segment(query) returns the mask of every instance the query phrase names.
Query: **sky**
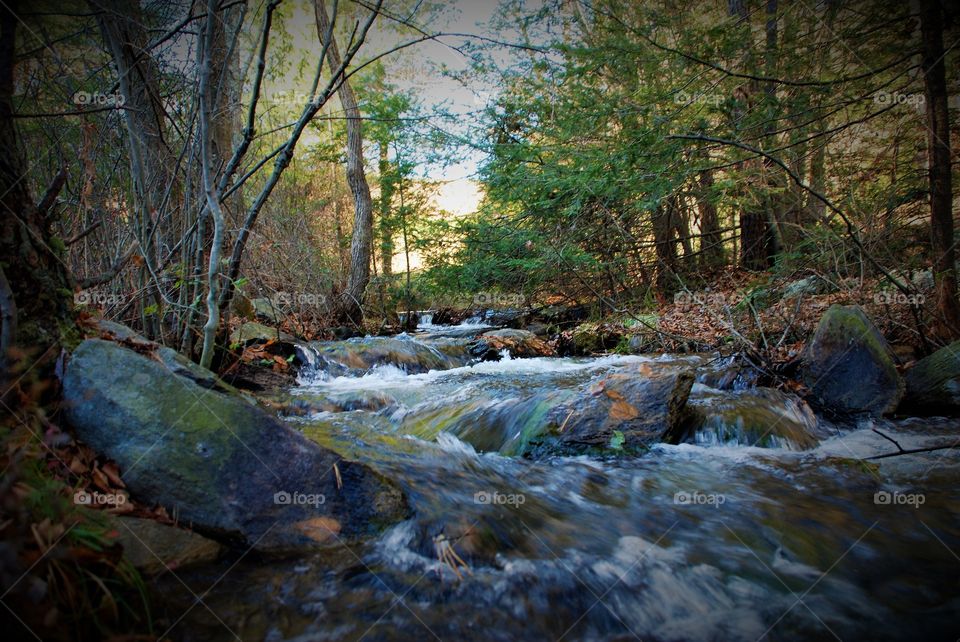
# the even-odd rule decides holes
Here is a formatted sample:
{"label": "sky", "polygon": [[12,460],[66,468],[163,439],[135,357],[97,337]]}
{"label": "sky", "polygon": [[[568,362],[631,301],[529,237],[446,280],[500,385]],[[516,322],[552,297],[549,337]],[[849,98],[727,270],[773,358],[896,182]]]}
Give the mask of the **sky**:
{"label": "sky", "polygon": [[[447,36],[440,39],[419,43],[383,58],[389,81],[403,90],[411,90],[422,102],[426,110],[443,107],[457,116],[461,130],[452,133],[470,135],[469,125],[474,115],[482,110],[496,97],[497,87],[475,78],[471,79],[468,86],[442,71],[456,74],[469,70],[469,60],[456,49],[472,39],[461,36]],[[448,33],[467,34],[506,41],[517,41],[521,35],[515,30],[497,31],[491,26],[501,9],[499,0],[455,0],[442,5],[441,11],[428,13],[421,9],[412,20],[429,33]],[[432,166],[418,168],[425,178],[443,182],[437,201],[438,207],[457,214],[474,212],[481,195],[475,180],[477,169],[483,158],[480,152],[464,147],[459,152],[455,163],[446,167]],[[303,1],[287,4],[285,24],[295,50],[320,53],[311,3]],[[397,34],[390,20],[379,17],[361,50],[360,59],[366,59],[396,46],[410,36]],[[309,83],[292,67],[288,76],[273,81],[278,92],[305,91]],[[494,52],[494,59],[498,64],[509,65],[514,52],[510,47],[501,47]],[[386,0],[383,5],[386,12],[399,13],[402,7],[411,7],[410,1],[399,2]],[[328,12],[333,2],[327,2]],[[305,75],[313,74],[310,68]]]}

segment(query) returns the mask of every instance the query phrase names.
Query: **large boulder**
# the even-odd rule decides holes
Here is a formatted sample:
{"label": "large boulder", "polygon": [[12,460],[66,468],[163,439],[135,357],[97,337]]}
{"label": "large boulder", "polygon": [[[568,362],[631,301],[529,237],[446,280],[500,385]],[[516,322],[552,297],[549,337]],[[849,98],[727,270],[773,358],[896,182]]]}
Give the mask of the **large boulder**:
{"label": "large boulder", "polygon": [[467,347],[471,355],[482,360],[499,360],[506,350],[512,357],[540,357],[555,356],[555,351],[550,345],[529,331],[516,329],[502,329],[485,332]]}
{"label": "large boulder", "polygon": [[956,414],[960,409],[960,340],[944,347],[918,362],[905,373],[906,393],[901,406],[913,414]]}
{"label": "large boulder", "polygon": [[332,544],[369,535],[405,517],[408,511],[402,491],[369,467],[343,460],[335,453],[320,447],[254,404],[220,387],[209,388],[173,371],[159,361],[108,341],[89,339],[80,344],[67,365],[63,381],[65,415],[80,440],[118,463],[125,485],[139,502],[160,504],[203,535],[264,551],[289,551]]}
{"label": "large boulder", "polygon": [[694,380],[693,369],[673,367],[660,367],[645,363],[625,367],[586,385],[554,407],[548,414],[548,423],[552,428],[527,451],[535,455],[550,453],[567,454],[618,452],[635,453],[644,451],[652,444],[664,440],[666,435],[678,429],[685,415],[685,408]]}
{"label": "large boulder", "polygon": [[843,415],[863,414],[877,416],[893,412],[897,407],[904,393],[904,384],[896,369],[894,357],[888,344],[859,306],[847,306],[833,305],[827,310],[803,353],[799,374],[801,381],[810,391],[810,401],[822,410]]}

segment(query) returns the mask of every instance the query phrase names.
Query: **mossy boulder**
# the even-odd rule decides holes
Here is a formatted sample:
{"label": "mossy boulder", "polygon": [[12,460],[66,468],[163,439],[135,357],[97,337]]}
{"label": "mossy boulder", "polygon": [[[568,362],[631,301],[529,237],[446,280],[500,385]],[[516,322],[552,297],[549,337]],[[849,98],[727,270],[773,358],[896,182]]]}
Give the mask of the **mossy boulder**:
{"label": "mossy boulder", "polygon": [[878,416],[894,412],[904,393],[904,384],[896,368],[893,354],[887,342],[859,306],[832,305],[825,313],[803,353],[799,374],[802,382],[810,391],[810,402],[822,410],[841,415],[864,415]]}
{"label": "mossy boulder", "polygon": [[906,393],[901,407],[906,411],[915,414],[957,414],[960,410],[960,340],[944,347],[918,362],[905,373]]}
{"label": "mossy boulder", "polygon": [[111,342],[90,338],[79,345],[67,365],[63,383],[65,417],[79,439],[118,464],[130,494],[145,504],[158,504],[203,535],[263,551],[286,551],[313,548],[370,535],[406,516],[408,511],[402,491],[369,467],[341,459],[336,453],[322,448],[260,408],[220,387],[205,387],[156,360]]}

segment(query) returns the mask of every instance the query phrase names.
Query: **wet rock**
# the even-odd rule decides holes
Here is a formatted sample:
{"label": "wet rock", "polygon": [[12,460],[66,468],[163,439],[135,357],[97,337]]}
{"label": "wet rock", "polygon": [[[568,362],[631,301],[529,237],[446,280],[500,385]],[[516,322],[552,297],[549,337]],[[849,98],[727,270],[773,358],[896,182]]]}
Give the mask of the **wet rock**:
{"label": "wet rock", "polygon": [[272,364],[268,366],[239,360],[223,377],[224,382],[238,389],[259,393],[269,393],[290,388],[296,384],[296,373],[294,368],[290,367],[284,370],[274,370]]}
{"label": "wet rock", "polygon": [[799,374],[801,380],[810,391],[810,401],[819,408],[832,413],[853,415],[862,414],[877,416],[893,412],[903,396],[904,384],[896,369],[893,356],[887,342],[859,307],[833,305],[824,315],[803,353]]}
{"label": "wet rock", "polygon": [[531,332],[525,330],[507,329],[486,332],[468,346],[468,352],[475,357],[485,361],[498,361],[502,356],[503,351],[509,351],[511,357],[540,357],[555,356],[555,351],[551,346]]}
{"label": "wet rock", "polygon": [[305,416],[322,412],[348,412],[360,410],[375,412],[396,406],[396,400],[383,392],[377,391],[354,390],[344,392],[319,399],[310,399],[296,396],[284,395],[270,400],[270,404],[282,415],[289,416]]}
{"label": "wet rock", "polygon": [[431,370],[441,370],[461,365],[461,361],[450,356],[432,345],[415,340],[405,334],[394,337],[370,337],[350,339],[345,341],[310,343],[311,354],[302,357],[306,363],[312,364],[314,368],[334,375],[361,375],[376,366],[395,366],[410,374],[421,373]]}
{"label": "wet rock", "polygon": [[755,386],[760,376],[760,372],[753,366],[734,357],[719,359],[714,359],[698,368],[696,382],[718,390],[740,390]]}
{"label": "wet rock", "polygon": [[905,373],[906,393],[901,407],[906,411],[916,414],[957,414],[960,410],[960,340],[944,347],[918,362]]}
{"label": "wet rock", "polygon": [[540,444],[531,448],[530,453],[576,454],[598,452],[617,453],[635,453],[644,451],[649,445],[663,440],[667,434],[679,429],[694,378],[692,369],[660,366],[642,363],[620,369],[582,388],[572,397],[555,407],[549,414],[551,429]]}
{"label": "wet rock", "polygon": [[156,361],[111,342],[87,339],[76,349],[67,366],[63,382],[65,416],[78,438],[119,464],[122,477],[133,497],[145,503],[158,503],[203,534],[263,551],[283,551],[307,549],[374,534],[382,527],[405,517],[408,512],[403,494],[395,485],[368,467],[341,459],[336,453],[320,447],[274,417],[233,394],[196,385],[193,380],[174,374]]}
{"label": "wet rock", "polygon": [[590,317],[592,306],[587,304],[569,306],[563,305],[549,306],[536,311],[536,317],[550,324],[563,328],[569,328],[587,320]]}
{"label": "wet rock", "polygon": [[806,402],[794,395],[770,388],[755,388],[725,393],[702,385],[695,385],[687,405],[687,415],[679,431],[670,433],[668,440],[673,443],[721,444],[804,450],[816,447],[819,442],[818,420]]}
{"label": "wet rock", "polygon": [[146,575],[155,575],[170,570],[175,570],[191,565],[215,560],[224,549],[220,544],[189,530],[147,519],[128,517],[111,517],[111,522],[118,542],[122,544],[125,558],[136,568]]}
{"label": "wet rock", "polygon": [[488,309],[483,312],[483,322],[495,327],[519,329],[526,324],[529,310],[513,308],[505,308],[503,309]]}
{"label": "wet rock", "polygon": [[528,325],[523,329],[532,333],[537,336],[542,337],[546,336],[550,334],[550,326],[544,323],[536,322]]}

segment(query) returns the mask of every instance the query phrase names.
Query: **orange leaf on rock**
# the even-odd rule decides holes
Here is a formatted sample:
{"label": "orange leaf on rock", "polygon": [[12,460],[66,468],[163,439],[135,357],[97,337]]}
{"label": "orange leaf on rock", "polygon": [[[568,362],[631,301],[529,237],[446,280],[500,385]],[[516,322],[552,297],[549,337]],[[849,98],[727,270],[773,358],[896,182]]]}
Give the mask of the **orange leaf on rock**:
{"label": "orange leaf on rock", "polygon": [[335,519],[328,517],[316,517],[296,523],[294,527],[303,534],[317,542],[326,542],[334,539],[339,533],[341,529],[341,524]]}

